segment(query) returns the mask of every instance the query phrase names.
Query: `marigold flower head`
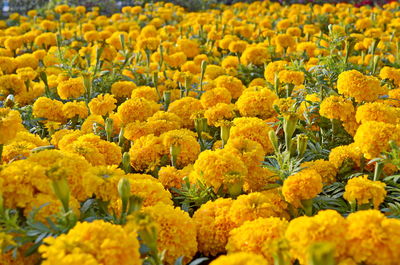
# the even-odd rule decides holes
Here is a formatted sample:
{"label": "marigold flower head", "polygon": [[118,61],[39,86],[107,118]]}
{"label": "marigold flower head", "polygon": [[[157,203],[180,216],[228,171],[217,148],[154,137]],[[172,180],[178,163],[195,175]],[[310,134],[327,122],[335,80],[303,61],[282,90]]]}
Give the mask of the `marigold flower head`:
{"label": "marigold flower head", "polygon": [[368,101],[366,102],[377,100],[379,95],[384,94],[384,88],[381,87],[379,80],[375,77],[370,76],[366,76],[356,70],[350,70],[341,73],[338,77],[337,86],[338,92],[343,95],[353,97],[357,102]]}
{"label": "marigold flower head", "polygon": [[272,253],[273,247],[271,247],[279,241],[284,239],[286,229],[288,225],[288,221],[277,217],[270,217],[268,218],[258,218],[251,221],[247,221],[239,227],[231,230],[226,248],[229,253],[233,253],[243,251],[261,255],[272,265],[274,261],[273,255],[276,253]]}
{"label": "marigold flower head", "polygon": [[273,102],[278,98],[274,92],[267,88],[254,87],[254,89],[248,89],[241,95],[236,103],[237,108],[242,116],[251,117],[257,117],[263,119],[267,119],[271,117],[276,113],[273,107]]}
{"label": "marigold flower head", "polygon": [[287,219],[290,218],[286,210],[288,206],[281,195],[279,190],[275,189],[267,191],[259,192],[253,192],[245,195],[241,195],[233,202],[231,207],[229,211],[229,217],[231,221],[235,223],[238,227],[247,221],[251,221],[261,217],[263,218],[274,217],[283,217]]}
{"label": "marigold flower head", "polygon": [[134,98],[127,100],[119,106],[117,112],[118,116],[123,124],[127,124],[131,122],[138,121],[145,121],[149,117],[150,117],[159,110],[159,106],[157,103],[141,98]]}
{"label": "marigold flower head", "polygon": [[346,167],[350,166],[350,169],[354,168],[355,169],[359,168],[361,166],[361,162],[362,154],[361,149],[353,143],[354,144],[339,146],[332,149],[329,155],[329,160],[339,171],[342,167]]}
{"label": "marigold flower head", "polygon": [[117,265],[140,264],[139,243],[136,237],[136,233],[132,232],[128,233],[120,226],[99,220],[91,222],[78,222],[67,234],[63,234],[56,238],[49,237],[44,240],[46,244],[44,244],[38,249],[44,259],[43,264],[47,265],[54,264],[61,264],[70,265],[79,263],[86,264],[98,264]]}
{"label": "marigold flower head", "polygon": [[70,78],[69,80],[63,81],[58,84],[57,88],[57,92],[61,99],[77,98],[81,96],[85,91],[84,83],[82,78]]}
{"label": "marigold flower head", "polygon": [[184,97],[173,102],[169,105],[168,112],[170,112],[177,115],[177,116],[181,118],[183,127],[190,129],[194,128],[194,122],[190,118],[193,112],[194,113],[203,110],[203,107],[200,101],[200,100],[190,97]]}
{"label": "marigold flower head", "polygon": [[316,160],[302,163],[301,166],[303,168],[313,169],[315,170],[321,175],[322,181],[324,185],[329,184],[335,182],[338,171],[334,164],[332,162],[319,159],[320,160]]}
{"label": "marigold flower head", "polygon": [[266,260],[265,260],[263,256],[252,253],[242,252],[236,252],[238,253],[234,253],[227,255],[222,255],[220,256],[216,259],[211,262],[210,265],[252,265],[250,264],[266,265],[271,264]]}
{"label": "marigold flower head", "polygon": [[197,251],[196,230],[196,226],[193,220],[189,216],[188,214],[179,208],[175,208],[172,206],[161,203],[157,204],[157,205],[144,208],[143,212],[149,215],[155,223],[158,237],[157,240],[157,246],[160,252],[165,250],[165,263],[168,265],[174,264],[177,258],[184,256],[184,262],[190,261]]}
{"label": "marigold flower head", "polygon": [[371,103],[366,103],[362,105],[357,108],[356,116],[356,121],[361,124],[369,121],[386,122],[384,123],[396,124],[399,117],[399,113],[398,109],[379,102],[373,102]]}
{"label": "marigold flower head", "polygon": [[158,173],[159,178],[158,178],[161,183],[165,188],[169,189],[173,188],[180,189],[182,186],[184,177],[188,177],[190,173],[193,169],[193,165],[189,165],[180,170],[175,168],[176,167],[169,166],[161,167]]}
{"label": "marigold flower head", "polygon": [[389,141],[393,140],[397,142],[400,140],[399,137],[398,129],[395,125],[382,122],[369,121],[360,125],[354,137],[354,143],[362,152],[367,159],[372,159],[379,156],[381,152],[388,150],[389,146]]}
{"label": "marigold flower head", "polygon": [[304,74],[303,72],[287,70],[283,70],[278,73],[278,78],[280,82],[288,84],[292,84],[298,86],[304,83]]}
{"label": "marigold flower head", "polygon": [[273,148],[268,136],[268,132],[273,129],[266,123],[262,120],[258,118],[252,117],[240,117],[242,118],[237,118],[233,120],[233,125],[230,131],[230,139],[233,139],[237,137],[243,137],[257,142],[261,144],[263,148],[265,153],[268,154],[272,152]]}
{"label": "marigold flower head", "polygon": [[400,254],[396,246],[400,236],[398,232],[400,227],[400,221],[395,219],[387,218],[378,210],[364,210],[351,213],[347,218],[348,230],[345,237],[347,244],[347,249],[348,255],[352,257],[356,263],[366,262],[368,264],[395,264],[392,262],[399,260]]}
{"label": "marigold flower head", "polygon": [[364,175],[350,179],[347,183],[345,187],[345,192],[343,196],[347,201],[352,202],[356,201],[358,205],[368,204],[372,201],[374,208],[378,209],[379,205],[383,202],[387,193],[385,189],[386,184],[382,182],[378,181],[373,181],[368,179],[368,175]]}
{"label": "marigold flower head", "polygon": [[[224,186],[225,190],[230,187],[227,186],[238,184],[240,185],[240,180],[236,183],[230,183],[229,179],[229,174],[238,174],[243,177],[247,175],[247,169],[243,162],[230,151],[222,149],[218,149],[220,150],[212,151],[208,150],[201,152],[198,158],[193,166],[194,170],[193,175],[196,179],[202,180],[208,186],[212,186],[216,192],[222,185],[227,184]],[[229,183],[225,183],[228,181]]]}
{"label": "marigold flower head", "polygon": [[293,206],[298,208],[302,206],[302,201],[312,199],[319,194],[322,190],[322,179],[320,174],[316,170],[312,169],[305,169],[288,177],[284,182],[282,190],[283,195],[286,201],[292,204]]}
{"label": "marigold flower head", "polygon": [[76,116],[77,116],[82,119],[85,119],[88,115],[88,107],[87,107],[85,102],[83,101],[71,101],[73,102],[68,102],[62,106],[62,111],[65,118],[70,119]]}
{"label": "marigold flower head", "polygon": [[22,124],[22,120],[19,112],[15,110],[12,110],[8,108],[0,108],[0,145],[6,144],[12,140],[17,134],[19,130],[23,128]]}
{"label": "marigold flower head", "polygon": [[187,39],[181,39],[179,40],[178,40],[177,44],[180,50],[189,58],[193,58],[200,53],[200,49],[198,44],[196,41]]}
{"label": "marigold flower head", "polygon": [[283,61],[275,61],[268,64],[265,69],[264,76],[267,81],[272,84],[276,83],[275,82],[275,76],[277,76],[278,75],[280,71],[285,70],[288,63],[289,62]]}
{"label": "marigold flower head", "polygon": [[240,60],[242,64],[247,65],[251,63],[255,65],[261,65],[268,61],[270,57],[270,55],[266,47],[260,46],[248,46],[241,55]]}
{"label": "marigold flower head", "polygon": [[181,168],[190,164],[194,162],[197,158],[200,152],[200,146],[196,138],[191,131],[184,129],[180,129],[178,130],[172,130],[164,133],[160,136],[162,139],[164,145],[167,150],[173,146],[179,146],[180,151],[177,157],[177,166]]}
{"label": "marigold flower head", "polygon": [[116,107],[117,100],[115,99],[113,95],[107,94],[99,94],[99,95],[91,100],[88,105],[91,113],[92,114],[104,116],[111,113]]}
{"label": "marigold flower head", "polygon": [[320,105],[320,109],[319,111],[320,115],[325,117],[329,119],[337,119],[341,121],[347,121],[351,120],[354,116],[355,114],[355,110],[353,105],[351,101],[346,99],[341,96],[329,96],[322,101]]}
{"label": "marigold flower head", "polygon": [[230,120],[234,118],[235,114],[234,109],[235,111],[235,105],[233,104],[219,103],[209,108],[204,112],[204,116],[207,120],[207,123],[212,126],[216,126],[219,121],[224,120]]}
{"label": "marigold flower head", "polygon": [[158,102],[159,98],[157,92],[157,91],[154,87],[144,86],[140,86],[133,90],[131,94],[131,98],[143,98],[150,101],[157,102]]}
{"label": "marigold flower head", "polygon": [[129,152],[130,156],[130,162],[132,166],[136,171],[143,172],[148,172],[153,171],[156,167],[160,165],[162,156],[167,154],[167,150],[163,144],[161,138],[153,135],[154,134],[149,134],[149,135],[141,137],[135,141],[131,148]]}
{"label": "marigold flower head", "polygon": [[213,89],[209,90],[202,94],[200,101],[204,109],[206,109],[214,106],[220,103],[230,104],[232,98],[230,93],[226,88],[220,87],[218,87]]}
{"label": "marigold flower head", "polygon": [[316,243],[328,242],[334,245],[335,249],[334,257],[339,260],[346,256],[347,248],[344,239],[346,237],[347,231],[346,220],[337,212],[333,210],[324,210],[318,212],[318,214],[312,217],[303,216],[294,219],[290,222],[285,234],[290,244],[292,256],[300,261],[300,264],[307,264],[307,260],[309,259],[309,247]]}
{"label": "marigold flower head", "polygon": [[241,80],[235,77],[227,75],[223,75],[219,76],[214,80],[216,87],[222,87],[227,89],[230,93],[233,99],[237,99],[242,93],[244,86]]}
{"label": "marigold flower head", "polygon": [[63,104],[62,102],[54,99],[52,99],[45,97],[39,97],[35,102],[33,105],[33,115],[36,117],[40,118],[44,118],[50,121],[60,122],[64,122],[65,118],[63,112],[62,113]]}
{"label": "marigold flower head", "polygon": [[134,82],[128,81],[119,81],[114,83],[113,83],[111,87],[111,92],[115,97],[120,98],[126,98],[131,96],[132,91],[136,88],[136,84]]}

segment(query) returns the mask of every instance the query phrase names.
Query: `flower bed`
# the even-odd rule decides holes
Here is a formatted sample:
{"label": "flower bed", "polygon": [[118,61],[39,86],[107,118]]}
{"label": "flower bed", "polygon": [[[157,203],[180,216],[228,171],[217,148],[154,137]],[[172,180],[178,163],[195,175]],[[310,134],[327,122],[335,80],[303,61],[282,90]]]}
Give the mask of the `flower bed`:
{"label": "flower bed", "polygon": [[109,17],[99,14],[99,9],[58,5],[54,9],[29,11],[26,16],[15,13],[0,24],[0,264],[122,265],[143,264],[279,265],[298,264],[323,265],[397,265],[400,259],[400,176],[400,38],[400,4],[394,2],[378,7],[357,7],[350,4],[288,5],[265,1],[250,3],[239,3],[201,12],[190,12],[169,2],[126,7]]}

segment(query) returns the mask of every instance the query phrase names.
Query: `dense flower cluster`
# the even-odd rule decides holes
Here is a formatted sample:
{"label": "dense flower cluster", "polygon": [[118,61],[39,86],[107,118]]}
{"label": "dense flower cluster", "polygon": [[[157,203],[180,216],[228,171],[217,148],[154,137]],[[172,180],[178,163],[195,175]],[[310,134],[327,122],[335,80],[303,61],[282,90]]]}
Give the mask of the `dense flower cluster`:
{"label": "dense flower cluster", "polygon": [[348,3],[283,5],[280,1],[249,1],[226,5],[217,4],[205,12],[191,12],[171,3],[152,1],[132,1],[150,3],[125,7],[107,17],[98,7],[57,5],[20,14],[14,13],[0,23],[0,264],[123,265],[205,264],[220,265],[260,265],[279,264],[398,265],[400,258],[400,201],[399,194],[400,146],[400,4],[395,1],[382,6],[356,6]]}

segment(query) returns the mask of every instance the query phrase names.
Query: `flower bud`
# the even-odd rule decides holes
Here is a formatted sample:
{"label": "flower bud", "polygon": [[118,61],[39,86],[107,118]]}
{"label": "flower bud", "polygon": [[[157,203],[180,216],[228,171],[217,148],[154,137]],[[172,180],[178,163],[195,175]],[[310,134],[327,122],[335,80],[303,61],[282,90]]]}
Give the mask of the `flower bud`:
{"label": "flower bud", "polygon": [[319,242],[311,245],[309,249],[309,260],[308,264],[313,265],[318,265],[322,264],[327,265],[332,265],[336,264],[335,260],[334,259],[334,254],[335,248],[333,244],[332,243],[324,242]]}
{"label": "flower bud", "polygon": [[129,152],[124,152],[122,159],[122,167],[126,174],[131,173],[132,169],[130,163],[130,156]]}
{"label": "flower bud", "polygon": [[275,153],[279,153],[279,150],[278,139],[276,135],[275,131],[271,130],[268,133],[269,139],[272,144],[272,145],[274,149]]}
{"label": "flower bud", "polygon": [[299,157],[303,157],[304,154],[307,148],[308,137],[306,135],[302,134],[301,134],[297,136],[297,152]]}
{"label": "flower bud", "polygon": [[53,191],[58,199],[60,200],[63,206],[65,212],[69,212],[69,204],[70,192],[68,184],[66,177],[66,173],[64,169],[58,166],[53,166],[53,167],[46,171],[46,176],[50,178],[52,181],[52,187]]}
{"label": "flower bud", "polygon": [[170,146],[170,150],[171,160],[172,166],[176,166],[178,155],[179,155],[181,150],[181,146],[177,144],[173,144]]}
{"label": "flower bud", "polygon": [[122,202],[122,213],[125,213],[127,209],[129,201],[130,193],[130,184],[129,180],[125,178],[121,178],[118,183],[118,192]]}
{"label": "flower bud", "polygon": [[169,105],[171,101],[171,91],[164,91],[163,93],[164,105],[164,109],[167,110],[168,110]]}
{"label": "flower bud", "polygon": [[109,118],[106,118],[105,125],[105,129],[106,133],[107,141],[111,141],[112,137],[113,129],[113,119]]}

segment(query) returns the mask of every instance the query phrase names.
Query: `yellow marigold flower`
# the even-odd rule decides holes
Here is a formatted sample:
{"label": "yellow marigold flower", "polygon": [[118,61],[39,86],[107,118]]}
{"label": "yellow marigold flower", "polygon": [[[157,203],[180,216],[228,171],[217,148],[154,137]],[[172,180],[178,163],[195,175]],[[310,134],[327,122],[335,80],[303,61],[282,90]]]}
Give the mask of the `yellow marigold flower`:
{"label": "yellow marigold flower", "polygon": [[189,174],[192,170],[193,169],[193,165],[189,165],[183,168],[184,169],[179,170],[174,167],[170,166],[161,167],[158,173],[159,178],[158,178],[161,183],[164,187],[168,189],[175,188],[180,189],[182,186],[184,176],[185,177],[189,176]]}
{"label": "yellow marigold flower", "polygon": [[[212,186],[216,192],[223,184],[226,191],[231,186],[238,185],[242,186],[242,178],[247,175],[247,169],[243,162],[230,151],[222,149],[214,151],[208,150],[201,152],[198,158],[193,166],[194,169],[192,177],[196,179],[202,180],[208,186]],[[230,183],[230,175],[238,174],[240,179],[234,180],[234,183]]]}
{"label": "yellow marigold flower", "polygon": [[304,74],[303,72],[287,70],[281,70],[278,75],[279,81],[283,83],[292,84],[298,86],[304,83]]}
{"label": "yellow marigold flower", "polygon": [[55,100],[45,97],[39,97],[35,102],[33,105],[33,115],[38,118],[42,118],[46,119],[50,121],[60,122],[64,122],[65,118],[62,110],[63,106],[63,104],[61,101]]}
{"label": "yellow marigold flower", "polygon": [[40,48],[42,48],[48,50],[51,46],[55,46],[56,44],[56,36],[55,34],[51,32],[46,32],[48,33],[43,33],[36,37],[34,41],[35,45]]}
{"label": "yellow marigold flower", "polygon": [[367,264],[395,264],[400,258],[400,254],[398,250],[398,243],[400,239],[400,236],[398,232],[400,228],[400,221],[396,219],[386,218],[379,210],[365,210],[352,213],[347,217],[348,229],[346,235],[347,247],[347,254],[352,257],[357,264],[364,262]]}
{"label": "yellow marigold flower", "polygon": [[127,100],[119,106],[117,112],[118,116],[123,124],[127,124],[136,120],[140,121],[144,121],[158,111],[160,106],[156,103],[142,98],[134,98]]}
{"label": "yellow marigold flower", "polygon": [[226,88],[220,87],[218,87],[207,91],[201,95],[200,101],[204,109],[210,108],[220,103],[230,104],[232,98],[230,93]]}
{"label": "yellow marigold flower", "polygon": [[25,81],[30,80],[30,81],[34,80],[37,76],[37,72],[35,71],[30,67],[23,67],[25,68],[21,68],[17,69],[16,73],[21,77],[21,79]]}
{"label": "yellow marigold flower", "polygon": [[244,86],[241,80],[235,77],[227,75],[221,75],[214,80],[215,82],[216,87],[221,87],[225,88],[230,92],[233,99],[235,99],[239,98],[243,91],[244,87]]}
{"label": "yellow marigold flower", "polygon": [[[71,191],[71,195],[80,201],[86,200],[89,196],[87,189],[83,184],[83,176],[86,171],[90,168],[90,164],[82,157],[78,155],[65,152],[58,150],[45,150],[40,152],[34,153],[26,160],[28,160],[37,164],[43,167],[48,168],[55,166],[62,168],[65,174],[69,187]],[[48,185],[46,181],[46,188],[41,192],[50,193]]]}
{"label": "yellow marigold flower", "polygon": [[153,133],[153,131],[151,127],[149,126],[147,122],[134,121],[125,125],[124,132],[124,137],[127,139],[131,141],[134,141],[138,139],[143,136]]}
{"label": "yellow marigold flower", "polygon": [[303,216],[292,220],[289,224],[285,234],[290,244],[292,256],[300,261],[300,264],[306,264],[309,259],[309,249],[312,244],[319,243],[328,242],[335,247],[334,257],[338,261],[346,256],[347,252],[347,246],[344,240],[347,234],[346,220],[337,212],[333,210],[324,210],[318,212],[318,214],[312,217]]}
{"label": "yellow marigold flower", "polygon": [[387,193],[385,189],[386,184],[382,182],[378,181],[372,181],[368,179],[368,175],[364,175],[350,179],[347,183],[345,187],[345,192],[343,195],[344,198],[351,203],[352,202],[357,202],[358,205],[368,204],[372,202],[374,206],[374,208],[378,209],[379,205],[383,202]]}
{"label": "yellow marigold flower", "polygon": [[341,73],[338,78],[337,84],[338,92],[343,95],[353,97],[357,102],[368,101],[373,101],[379,98],[377,97],[384,93],[384,88],[381,87],[379,80],[375,77],[370,76],[366,76],[356,70],[350,70]]}
{"label": "yellow marigold flower", "polygon": [[162,111],[158,111],[152,116],[147,119],[148,128],[149,127],[150,127],[154,135],[158,136],[165,132],[180,129],[182,126],[182,120],[180,117],[173,113]]}
{"label": "yellow marigold flower", "polygon": [[383,102],[385,103],[395,107],[400,107],[400,88],[396,89],[393,89],[389,90],[388,94],[389,98]]}
{"label": "yellow marigold flower", "polygon": [[[79,154],[83,156],[93,165],[119,165],[122,159],[121,149],[116,143],[110,142],[103,140],[98,136],[93,134],[86,134],[78,137],[77,141],[73,142],[71,145],[66,147],[66,151],[68,151]],[[86,150],[79,147],[82,145],[96,150],[93,151],[100,153],[101,159],[98,159],[98,157],[90,157],[91,152],[86,152]]]}
{"label": "yellow marigold flower", "polygon": [[379,156],[381,152],[387,151],[389,147],[389,141],[393,140],[397,142],[399,141],[399,129],[395,125],[382,122],[370,121],[361,124],[356,133],[354,137],[354,144],[359,147],[362,152],[367,159],[372,159]]}
{"label": "yellow marigold flower", "polygon": [[71,102],[68,102],[62,106],[62,111],[65,118],[70,119],[76,116],[77,116],[82,119],[85,119],[88,115],[88,107],[87,107],[85,102],[83,101],[75,101]]}
{"label": "yellow marigold flower", "polygon": [[329,119],[336,119],[342,121],[347,121],[351,120],[354,116],[355,114],[355,110],[353,104],[350,100],[348,100],[341,96],[330,96],[328,97],[327,97],[321,102],[319,111],[320,115]]}
{"label": "yellow marigold flower", "polygon": [[210,80],[213,80],[222,75],[225,75],[225,69],[217,65],[207,65],[205,72],[205,77]]}
{"label": "yellow marigold flower", "polygon": [[357,108],[356,117],[357,122],[362,124],[366,122],[372,121],[383,122],[392,124],[396,124],[399,117],[399,111],[397,108],[391,107],[383,103],[377,102],[370,103],[366,103],[362,105]]}
{"label": "yellow marigold flower", "polygon": [[2,187],[2,192],[4,200],[4,205],[8,208],[17,208],[15,207],[25,208],[32,200],[35,194],[41,192],[51,193],[50,183],[45,174],[45,168],[30,161],[24,160],[20,160],[9,164],[0,171],[0,183]]}
{"label": "yellow marigold flower", "polygon": [[102,220],[96,220],[92,222],[78,222],[67,234],[63,234],[56,238],[50,236],[44,240],[46,244],[44,244],[38,249],[42,256],[44,265],[57,264],[61,264],[70,265],[79,263],[84,264],[98,264],[117,265],[140,264],[139,243],[136,237],[137,236],[135,232],[128,233],[120,226],[109,223]]}
{"label": "yellow marigold flower", "polygon": [[11,36],[7,38],[4,43],[4,47],[9,50],[14,51],[22,47],[23,43],[23,41],[21,37],[19,36]]}
{"label": "yellow marigold flower", "polygon": [[19,76],[15,74],[10,74],[12,75],[4,75],[0,76],[0,93],[4,95],[13,94],[20,94],[24,92],[26,90],[24,82]]}
{"label": "yellow marigold flower", "polygon": [[105,123],[103,117],[99,115],[95,115],[91,114],[93,115],[89,115],[82,124],[81,129],[82,133],[92,133],[96,132],[97,126],[100,125],[105,126]]}
{"label": "yellow marigold flower", "polygon": [[197,252],[196,229],[194,221],[190,218],[188,214],[179,208],[175,208],[172,206],[160,203],[156,205],[144,208],[143,212],[149,215],[155,223],[158,237],[157,242],[157,246],[160,252],[165,250],[165,263],[168,265],[174,264],[177,258],[184,256],[184,263],[189,262],[196,253]]}
{"label": "yellow marigold flower", "polygon": [[137,47],[140,51],[140,49],[146,50],[147,49],[151,51],[156,51],[160,44],[160,42],[159,38],[153,37],[149,37],[147,38],[140,38],[137,43]]}
{"label": "yellow marigold flower", "polygon": [[[192,132],[185,129],[181,129],[177,130],[172,130],[164,133],[160,136],[162,139],[164,145],[167,150],[173,146],[179,146],[180,151],[177,157],[177,166],[181,168],[190,164],[194,162],[197,158],[200,153],[200,146],[195,136],[193,136]],[[168,155],[171,156],[171,154]]]}
{"label": "yellow marigold flower", "polygon": [[[35,216],[35,220],[39,221],[43,223],[47,223],[46,217],[55,220],[54,215],[61,214],[62,205],[61,201],[53,194],[40,193],[35,195],[31,202],[30,202],[24,210],[24,216],[29,216],[30,212],[39,208],[42,207]],[[73,197],[70,197],[69,202],[69,206],[76,215],[79,216],[80,212],[79,213],[80,206],[79,202]]]}
{"label": "yellow marigold flower", "polygon": [[267,119],[275,115],[275,111],[273,107],[273,102],[278,98],[275,93],[271,90],[267,88],[254,87],[245,91],[239,98],[236,103],[236,106],[242,116],[249,117],[257,117],[263,119]]}
{"label": "yellow marigold flower", "polygon": [[372,22],[370,18],[361,18],[357,20],[355,24],[355,28],[360,31],[364,30],[371,27],[372,26]]}
{"label": "yellow marigold flower", "polygon": [[190,118],[193,112],[194,113],[203,110],[202,104],[201,104],[200,100],[190,97],[185,97],[171,103],[169,106],[168,111],[176,115],[181,118],[183,127],[191,129],[194,128],[194,123]]}
{"label": "yellow marigold flower", "polygon": [[157,102],[158,102],[159,98],[157,91],[154,87],[144,86],[140,86],[132,91],[131,96],[131,98],[143,98],[150,101]]}
{"label": "yellow marigold flower", "polygon": [[117,200],[119,196],[117,187],[120,179],[125,176],[125,172],[121,169],[117,168],[117,165],[111,166],[95,166],[89,169],[85,174],[83,179],[83,183],[87,188],[88,192],[90,192],[90,196],[95,195],[99,199],[106,202],[109,201],[113,201]]}
{"label": "yellow marigold flower", "polygon": [[251,63],[255,65],[261,65],[263,64],[270,59],[270,55],[266,47],[260,46],[248,46],[244,51],[242,54],[240,58],[240,62],[245,65],[247,65]]}
{"label": "yellow marigold flower", "polygon": [[285,232],[289,222],[284,219],[273,217],[269,218],[259,218],[252,221],[247,221],[239,227],[232,230],[230,233],[228,242],[226,246],[228,253],[233,253],[243,251],[261,255],[268,261],[268,264],[274,264],[273,251],[273,246],[279,241],[284,239]]}
{"label": "yellow marigold flower", "polygon": [[85,32],[83,38],[88,42],[93,42],[99,40],[100,36],[99,37],[99,32],[95,30],[91,30],[93,31],[89,31]]}
{"label": "yellow marigold flower", "polygon": [[196,41],[187,39],[182,39],[178,40],[177,44],[180,50],[185,53],[186,57],[190,58],[194,58],[196,56],[200,53],[200,49],[198,44]]}
{"label": "yellow marigold flower", "polygon": [[379,73],[380,78],[385,79],[391,80],[396,87],[400,87],[400,70],[392,67],[391,67],[386,66],[381,69],[380,74]]}
{"label": "yellow marigold flower", "polygon": [[343,167],[350,167],[350,169],[354,168],[355,169],[359,168],[361,166],[361,162],[362,154],[361,149],[353,143],[354,144],[339,146],[332,149],[329,155],[329,161],[339,170]]}
{"label": "yellow marigold flower", "polygon": [[61,99],[77,98],[81,96],[85,91],[85,89],[82,78],[70,78],[69,80],[65,81],[59,83],[57,87],[57,92]]}
{"label": "yellow marigold flower", "polygon": [[322,181],[324,185],[329,184],[335,182],[338,171],[334,164],[332,162],[319,159],[321,160],[316,160],[302,163],[301,166],[303,168],[313,169],[315,170],[321,175]]}
{"label": "yellow marigold flower", "polygon": [[322,181],[321,176],[316,170],[312,169],[304,169],[299,172],[295,174],[290,176],[284,181],[282,191],[284,197],[286,201],[293,205],[294,207],[298,208],[302,206],[302,201],[312,199],[319,194],[322,190]]}
{"label": "yellow marigold flower", "polygon": [[268,261],[263,258],[263,256],[252,253],[240,252],[236,252],[238,253],[234,253],[227,255],[222,255],[220,256],[216,259],[211,262],[210,265],[250,265],[254,264],[261,265],[266,265],[270,264]]}
{"label": "yellow marigold flower", "polygon": [[228,198],[220,198],[214,201],[209,201],[201,206],[193,215],[193,220],[196,224],[197,232],[198,250],[203,254],[209,256],[216,256],[217,254],[225,252],[225,247],[228,241],[229,233],[236,226],[228,217],[229,210],[232,204],[232,199]]}
{"label": "yellow marigold flower", "polygon": [[113,95],[107,94],[100,94],[95,98],[94,98],[90,101],[88,105],[91,113],[92,114],[104,116],[111,113],[116,107],[117,100],[115,99]]}
{"label": "yellow marigold flower", "polygon": [[31,154],[31,150],[37,147],[49,145],[48,141],[44,139],[41,139],[38,135],[32,134],[26,131],[17,131],[16,137],[8,144],[4,146],[3,154],[2,155],[3,161],[8,162],[12,160],[25,159]]}
{"label": "yellow marigold flower", "polygon": [[233,53],[241,53],[245,50],[248,45],[249,44],[245,41],[239,40],[238,41],[234,41],[230,42],[229,46],[228,47],[229,51]]}
{"label": "yellow marigold flower", "polygon": [[249,168],[260,166],[262,161],[264,160],[264,151],[262,147],[259,143],[249,139],[242,137],[238,137],[236,138],[230,139],[224,148],[230,150],[234,153],[243,161],[245,165]]}
{"label": "yellow marigold flower", "polygon": [[136,84],[134,82],[128,81],[119,81],[114,83],[113,83],[111,87],[111,92],[115,97],[120,98],[126,98],[131,96],[132,91],[136,88]]}
{"label": "yellow marigold flower", "polygon": [[16,67],[15,60],[14,62],[14,58],[10,57],[2,56],[0,56],[0,67],[3,73],[5,74],[9,74],[13,73]]}
{"label": "yellow marigold flower", "polygon": [[296,47],[297,51],[300,52],[305,53],[309,56],[307,57],[313,57],[315,56],[315,52],[317,48],[317,45],[313,42],[300,42]]}
{"label": "yellow marigold flower", "polygon": [[271,190],[260,192],[254,192],[244,195],[240,195],[233,203],[229,211],[229,217],[231,221],[235,223],[238,228],[240,226],[247,221],[251,221],[261,217],[263,218],[274,217],[283,217],[289,220],[289,216],[287,212],[288,205],[284,200],[278,189]]}
{"label": "yellow marigold flower", "polygon": [[22,129],[23,128],[22,124],[22,120],[19,112],[15,110],[12,110],[8,108],[0,108],[0,145],[2,145],[6,144],[12,140],[17,135],[18,131]]}
{"label": "yellow marigold flower", "polygon": [[278,49],[284,49],[295,46],[296,43],[294,38],[290,35],[286,34],[280,34],[276,36],[275,41],[277,45]]}
{"label": "yellow marigold flower", "polygon": [[277,76],[278,75],[280,71],[285,70],[288,63],[285,61],[276,61],[268,64],[265,69],[264,76],[267,81],[272,84],[276,83],[275,82],[275,76]]}
{"label": "yellow marigold flower", "polygon": [[234,118],[235,114],[234,109],[235,111],[235,105],[233,104],[219,103],[209,108],[204,112],[204,116],[207,120],[207,123],[212,126],[217,126],[217,123],[222,120],[230,120]]}
{"label": "yellow marigold flower", "polygon": [[190,72],[190,73],[195,75],[196,74],[200,74],[201,70],[201,66],[193,61],[187,61],[181,65],[181,71],[184,72]]}
{"label": "yellow marigold flower", "polygon": [[130,156],[130,162],[132,166],[136,171],[143,172],[148,172],[153,171],[156,167],[160,165],[161,160],[162,156],[167,154],[167,151],[164,146],[160,137],[157,137],[150,133],[149,135],[141,137],[135,141],[131,148],[129,152]]}
{"label": "yellow marigold flower", "polygon": [[237,56],[227,56],[222,60],[221,65],[224,69],[233,68],[237,68],[239,64],[239,60]]}
{"label": "yellow marigold flower", "polygon": [[187,61],[187,57],[184,52],[177,52],[171,55],[166,56],[165,61],[169,66],[173,68],[177,68],[179,67]]}
{"label": "yellow marigold flower", "polygon": [[239,137],[243,137],[257,142],[262,145],[265,153],[268,154],[272,152],[273,148],[268,136],[268,132],[272,129],[267,123],[260,119],[252,117],[251,118],[245,117],[240,117],[242,118],[237,118],[232,121],[234,125],[230,130],[230,139],[234,140],[232,139]]}
{"label": "yellow marigold flower", "polygon": [[[143,207],[147,207],[154,206],[160,203],[166,205],[173,205],[172,196],[169,191],[164,189],[164,187],[158,180],[151,176],[142,179],[137,176],[141,174],[130,174],[125,177],[129,180],[130,186],[130,190],[131,194],[139,197],[143,199]],[[121,214],[122,208],[122,203],[121,199],[116,199],[118,200],[113,201],[110,206],[113,211],[118,214]]]}

